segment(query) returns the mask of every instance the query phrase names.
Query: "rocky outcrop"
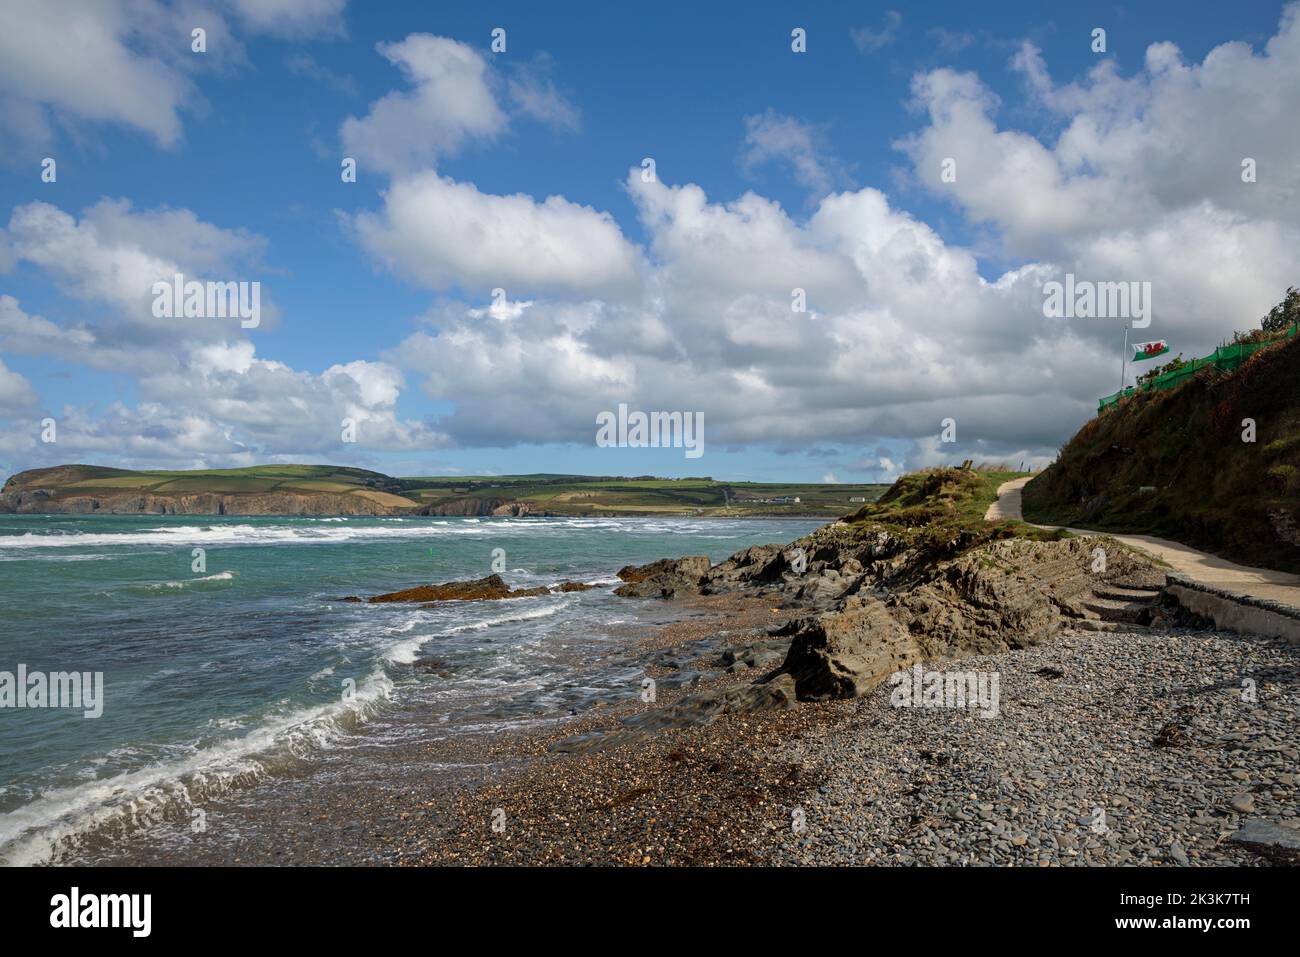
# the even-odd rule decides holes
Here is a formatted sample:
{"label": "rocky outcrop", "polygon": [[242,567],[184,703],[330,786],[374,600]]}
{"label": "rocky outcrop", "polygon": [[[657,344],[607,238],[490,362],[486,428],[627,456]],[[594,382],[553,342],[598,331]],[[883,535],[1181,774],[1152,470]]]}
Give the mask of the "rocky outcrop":
{"label": "rocky outcrop", "polygon": [[1114,620],[1139,625],[1151,621],[1165,573],[1151,562],[1108,539],[1086,538],[1046,541],[1012,538],[965,549],[962,541],[912,540],[893,531],[848,525],[829,525],[787,546],[754,546],[710,568],[702,556],[624,568],[618,574],[625,583],[614,591],[624,597],[673,597],[747,589],[810,612],[778,632],[791,638],[789,650],[777,673],[791,676],[801,700],[822,700],[863,695],[890,675],[914,663],[1031,647],[1050,639],[1064,623],[1099,630]]}
{"label": "rocky outcrop", "polygon": [[700,593],[703,582],[710,569],[710,562],[707,556],[692,556],[679,559],[665,559],[641,566],[625,566],[617,574],[624,584],[615,589],[615,594],[624,597],[638,597],[642,598],[673,597]]}
{"label": "rocky outcrop", "polygon": [[797,697],[804,700],[858,697],[869,691],[891,674],[922,658],[921,647],[880,600],[873,598],[855,598],[841,611],[824,613],[798,623],[793,630],[793,641],[781,670],[794,679]]}
{"label": "rocky outcrop", "polygon": [[[907,590],[886,595],[861,594],[848,597],[837,609],[793,622],[786,629],[793,639],[782,671],[794,677],[799,698],[807,700],[853,697],[866,693],[890,675],[920,660],[941,660],[972,654],[992,654],[1034,646],[1050,639],[1062,625],[1122,616],[1131,621],[1147,614],[1163,580],[1163,571],[1147,560],[1119,546],[1107,548],[1096,538],[1045,542],[1015,539],[983,546],[935,569],[932,579]],[[1094,549],[1105,549],[1105,565],[1100,563]]]}
{"label": "rocky outcrop", "polygon": [[494,574],[481,579],[465,581],[454,581],[436,585],[425,585],[372,597],[366,600],[371,603],[404,603],[408,602],[427,603],[450,601],[498,600],[508,598],[530,597],[549,594],[549,589],[543,586],[523,589],[511,589],[500,575]]}
{"label": "rocky outcrop", "polygon": [[434,603],[448,601],[476,601],[534,597],[555,593],[581,592],[606,586],[572,581],[564,581],[550,587],[538,586],[530,588],[512,589],[498,573],[480,579],[456,581],[433,585],[425,585],[363,599],[354,595],[330,600],[344,602],[395,603]]}

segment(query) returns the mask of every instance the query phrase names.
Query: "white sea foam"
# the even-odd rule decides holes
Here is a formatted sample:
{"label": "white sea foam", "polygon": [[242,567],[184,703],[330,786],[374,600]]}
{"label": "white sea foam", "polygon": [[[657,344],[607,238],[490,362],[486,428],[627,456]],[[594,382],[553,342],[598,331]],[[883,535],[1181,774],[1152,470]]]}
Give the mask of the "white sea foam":
{"label": "white sea foam", "polygon": [[82,834],[99,827],[121,827],[131,830],[154,825],[168,806],[192,807],[205,797],[267,774],[266,765],[259,758],[279,749],[303,757],[314,748],[329,748],[358,722],[367,720],[392,693],[393,683],[382,669],[376,669],[357,689],[353,698],[269,717],[245,736],[228,739],[185,756],[83,784],[48,790],[33,801],[0,817],[0,865],[30,865],[53,861]]}
{"label": "white sea foam", "polygon": [[[551,617],[560,613],[574,603],[571,598],[548,605],[469,622],[448,628],[444,627],[394,643],[382,654],[385,660],[395,664],[411,664],[418,658],[418,654],[423,645],[436,638],[485,630],[496,626]],[[531,603],[532,599],[511,599],[512,602]]]}
{"label": "white sea foam", "polygon": [[171,589],[179,589],[188,587],[199,583],[227,581],[233,580],[237,573],[233,571],[227,570],[210,575],[181,580],[176,580],[129,586],[148,590]]}
{"label": "white sea foam", "polygon": [[407,517],[381,519],[375,524],[357,524],[345,517],[300,519],[293,524],[258,525],[242,524],[185,524],[118,532],[29,532],[13,535],[0,535],[0,553],[9,550],[140,545],[224,545],[331,544],[370,540],[394,540],[455,535],[480,536],[495,528],[508,527],[512,533],[561,533],[574,528],[638,534],[718,535],[716,524],[711,527],[694,520],[586,518],[558,519],[465,519],[426,521]]}

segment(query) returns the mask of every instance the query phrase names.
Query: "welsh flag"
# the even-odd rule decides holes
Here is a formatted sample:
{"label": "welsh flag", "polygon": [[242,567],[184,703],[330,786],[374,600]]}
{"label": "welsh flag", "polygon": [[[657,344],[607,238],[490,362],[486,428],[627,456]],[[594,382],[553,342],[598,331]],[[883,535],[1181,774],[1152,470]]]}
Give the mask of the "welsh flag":
{"label": "welsh flag", "polygon": [[1169,348],[1166,340],[1158,340],[1149,342],[1137,343],[1133,346],[1135,351],[1132,361],[1135,362],[1156,357],[1168,352]]}

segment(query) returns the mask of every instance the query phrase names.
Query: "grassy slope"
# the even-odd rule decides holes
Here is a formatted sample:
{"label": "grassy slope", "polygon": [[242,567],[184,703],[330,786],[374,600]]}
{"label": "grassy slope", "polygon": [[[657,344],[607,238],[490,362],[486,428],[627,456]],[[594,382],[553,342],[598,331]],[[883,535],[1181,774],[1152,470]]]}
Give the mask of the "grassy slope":
{"label": "grassy slope", "polygon": [[[411,508],[468,498],[498,499],[527,502],[539,511],[567,514],[598,514],[811,515],[833,519],[851,510],[854,495],[873,500],[885,490],[885,485],[807,485],[716,482],[707,478],[677,479],[602,477],[545,474],[506,476],[392,478],[377,472],[332,466],[272,465],[232,469],[176,471],[162,470],[135,471],[74,464],[30,473],[40,477],[40,487],[52,489],[57,497],[122,493],[160,495],[222,494],[325,493],[361,496],[395,508]],[[738,501],[739,499],[800,496],[801,505]]]}
{"label": "grassy slope", "polygon": [[1029,474],[1005,470],[938,468],[905,475],[874,503],[866,504],[845,520],[864,533],[883,528],[926,547],[930,552],[951,556],[994,540],[1016,536],[1039,540],[1059,539],[1069,533],[1044,530],[1016,521],[986,522],[983,517],[1002,483]]}
{"label": "grassy slope", "polygon": [[[1145,533],[1176,540],[1245,564],[1300,572],[1300,547],[1284,540],[1287,519],[1300,524],[1300,338],[1258,352],[1231,375],[1206,370],[1177,389],[1136,395],[1085,425],[1062,450],[1056,463],[1026,486],[1023,508],[1027,519],[1121,532]],[[1257,442],[1242,442],[1242,420],[1256,420]],[[1154,493],[1140,493],[1143,486],[1156,488]]]}
{"label": "grassy slope", "polygon": [[25,476],[39,478],[40,487],[50,489],[56,498],[121,493],[174,496],[210,493],[236,495],[285,493],[296,494],[328,493],[357,495],[401,507],[414,507],[419,503],[390,493],[401,490],[395,480],[376,472],[335,466],[275,465],[230,469],[192,470],[152,470],[136,471],[84,465],[71,465],[33,471]]}
{"label": "grassy slope", "polygon": [[[852,508],[851,497],[860,496],[872,501],[884,491],[885,485],[809,485],[718,482],[707,478],[674,479],[537,475],[439,479],[402,478],[403,493],[426,504],[468,497],[499,498],[530,503],[536,509],[561,514],[628,514],[783,515],[809,515],[836,518]],[[742,500],[781,497],[801,497],[800,505],[742,501]]]}

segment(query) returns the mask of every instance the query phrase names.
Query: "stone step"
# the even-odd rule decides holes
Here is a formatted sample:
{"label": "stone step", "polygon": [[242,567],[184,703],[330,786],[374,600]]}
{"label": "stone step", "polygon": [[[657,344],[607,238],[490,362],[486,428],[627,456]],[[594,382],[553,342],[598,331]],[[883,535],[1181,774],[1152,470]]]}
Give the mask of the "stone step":
{"label": "stone step", "polygon": [[1086,599],[1080,603],[1083,608],[1095,613],[1099,619],[1112,622],[1126,622],[1130,623],[1139,621],[1145,611],[1149,611],[1149,604],[1101,597]]}
{"label": "stone step", "polygon": [[1103,585],[1093,590],[1095,595],[1100,598],[1131,602],[1152,603],[1158,600],[1162,593],[1162,589],[1133,588],[1128,586],[1110,585]]}

